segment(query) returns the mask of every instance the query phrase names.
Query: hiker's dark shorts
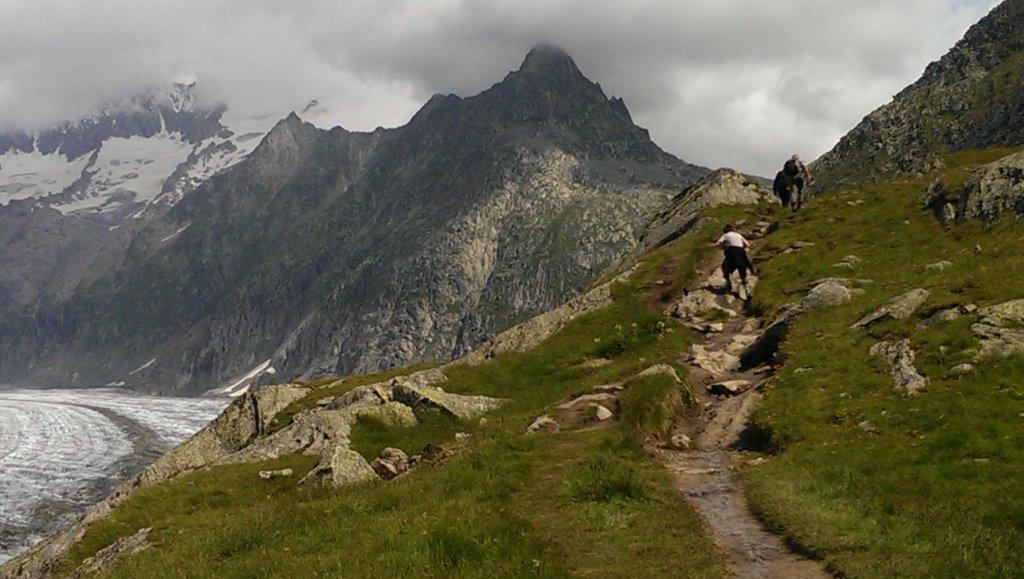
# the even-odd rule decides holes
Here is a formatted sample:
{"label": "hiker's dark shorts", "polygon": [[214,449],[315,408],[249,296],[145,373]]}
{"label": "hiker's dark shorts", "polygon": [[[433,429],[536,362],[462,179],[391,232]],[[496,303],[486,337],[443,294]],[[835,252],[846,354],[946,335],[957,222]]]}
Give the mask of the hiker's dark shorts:
{"label": "hiker's dark shorts", "polygon": [[724,271],[727,276],[738,270],[740,273],[741,278],[745,279],[747,274],[747,270],[752,268],[747,253],[743,248],[737,247],[728,247],[724,248],[725,258],[723,266]]}

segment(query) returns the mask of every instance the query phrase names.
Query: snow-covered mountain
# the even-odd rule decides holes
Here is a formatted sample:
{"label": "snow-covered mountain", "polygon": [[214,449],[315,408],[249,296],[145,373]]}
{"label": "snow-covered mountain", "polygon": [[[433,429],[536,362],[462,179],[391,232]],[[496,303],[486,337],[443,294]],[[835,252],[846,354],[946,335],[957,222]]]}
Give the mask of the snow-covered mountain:
{"label": "snow-covered mountain", "polygon": [[112,104],[96,114],[32,134],[0,131],[0,206],[19,200],[31,199],[66,214],[99,213],[139,219],[152,207],[165,208],[173,205],[187,192],[213,175],[237,162],[252,151],[277,118],[243,119],[230,126],[224,124],[224,106],[200,106],[195,95],[195,85],[175,84],[165,89],[155,90]]}

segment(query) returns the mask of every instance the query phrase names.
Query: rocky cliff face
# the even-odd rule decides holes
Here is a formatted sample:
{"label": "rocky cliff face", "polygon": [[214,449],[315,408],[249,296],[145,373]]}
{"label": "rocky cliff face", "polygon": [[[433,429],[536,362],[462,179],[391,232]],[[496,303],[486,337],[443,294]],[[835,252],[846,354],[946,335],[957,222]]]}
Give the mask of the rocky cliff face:
{"label": "rocky cliff face", "polygon": [[881,182],[895,175],[928,171],[933,168],[938,155],[951,151],[999,146],[1018,146],[1024,144],[1024,33],[1024,0],[1006,0],[967,32],[964,38],[940,60],[928,66],[922,78],[896,95],[893,101],[870,114],[815,164],[820,182],[828,189],[852,184]]}
{"label": "rocky cliff face", "polygon": [[634,246],[641,227],[667,201],[708,171],[664,154],[633,121],[621,100],[608,98],[598,86],[584,77],[564,51],[542,47],[530,52],[522,66],[487,91],[470,98],[435,95],[404,128],[366,133],[318,129],[293,115],[279,123],[246,160],[210,180],[132,238],[125,266],[3,336],[3,376],[51,382],[119,382],[154,391],[199,392],[218,384],[233,395],[272,372],[289,376],[313,373],[363,371],[428,359],[446,360],[464,353],[504,328],[566,301],[617,257]]}

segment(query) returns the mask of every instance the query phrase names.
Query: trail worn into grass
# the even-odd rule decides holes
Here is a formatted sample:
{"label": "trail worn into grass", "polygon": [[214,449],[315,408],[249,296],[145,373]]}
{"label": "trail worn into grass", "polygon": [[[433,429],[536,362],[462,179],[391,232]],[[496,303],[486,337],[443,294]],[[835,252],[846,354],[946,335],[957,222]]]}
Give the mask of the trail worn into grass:
{"label": "trail worn into grass", "polygon": [[[744,369],[731,361],[762,327],[761,321],[744,313],[743,302],[718,288],[725,284],[721,272],[715,269],[703,275],[703,285],[698,289],[716,293],[715,302],[730,315],[720,331],[708,331],[703,346],[706,356],[692,356],[688,362],[691,383],[696,395],[704,397],[710,385],[739,380],[749,382],[749,388],[735,395],[711,396],[707,398],[701,416],[680,425],[679,432],[689,435],[693,441],[691,450],[657,449],[657,454],[672,475],[677,489],[698,512],[709,528],[716,544],[726,555],[732,573],[737,577],[764,578],[806,578],[829,577],[822,564],[805,558],[791,551],[781,539],[764,528],[751,512],[736,472],[737,449],[751,412],[762,397],[762,387],[771,369],[766,368]],[[684,323],[703,323],[700,319],[683,319]]]}

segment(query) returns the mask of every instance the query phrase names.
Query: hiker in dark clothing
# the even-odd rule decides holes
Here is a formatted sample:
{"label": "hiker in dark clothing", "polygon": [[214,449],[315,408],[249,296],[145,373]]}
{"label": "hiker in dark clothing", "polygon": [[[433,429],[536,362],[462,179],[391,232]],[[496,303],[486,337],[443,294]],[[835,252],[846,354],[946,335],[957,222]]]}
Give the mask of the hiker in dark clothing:
{"label": "hiker in dark clothing", "polygon": [[773,189],[782,202],[783,206],[790,205],[795,213],[800,208],[804,201],[804,187],[814,182],[809,170],[797,155],[793,155],[784,165],[783,170],[777,174]]}
{"label": "hiker in dark clothing", "polygon": [[723,230],[723,234],[716,243],[723,249],[725,256],[722,266],[727,291],[732,291],[731,276],[735,271],[739,271],[741,282],[748,297],[750,292],[747,283],[747,272],[756,273],[745,250],[750,247],[750,243],[744,236],[737,232],[732,225],[726,225]]}

